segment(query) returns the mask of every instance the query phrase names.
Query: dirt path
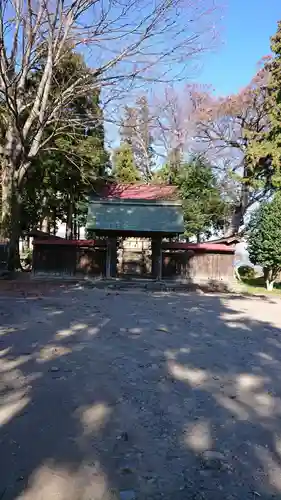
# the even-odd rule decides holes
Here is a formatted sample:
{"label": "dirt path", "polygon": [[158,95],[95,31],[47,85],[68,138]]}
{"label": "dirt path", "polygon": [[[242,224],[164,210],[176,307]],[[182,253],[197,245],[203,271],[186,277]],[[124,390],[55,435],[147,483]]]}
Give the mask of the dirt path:
{"label": "dirt path", "polygon": [[276,299],[247,299],[235,296],[113,291],[84,289],[70,285],[66,287],[27,293],[22,291],[0,296],[0,361],[1,383],[0,430],[0,500],[108,500],[114,498],[125,500],[232,500],[281,499],[281,302]]}

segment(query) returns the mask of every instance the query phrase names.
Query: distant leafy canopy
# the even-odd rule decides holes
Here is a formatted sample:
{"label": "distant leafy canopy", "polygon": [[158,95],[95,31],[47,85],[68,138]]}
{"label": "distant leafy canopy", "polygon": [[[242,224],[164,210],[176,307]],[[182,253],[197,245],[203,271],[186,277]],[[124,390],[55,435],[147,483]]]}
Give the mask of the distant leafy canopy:
{"label": "distant leafy canopy", "polygon": [[166,164],[157,175],[164,180],[168,180],[172,183],[178,186],[183,203],[185,230],[185,236],[189,238],[195,236],[198,242],[223,228],[228,208],[227,202],[223,199],[217,182],[210,165],[204,161],[201,157],[193,159],[190,163],[183,163],[175,170]]}
{"label": "distant leafy canopy", "polygon": [[250,260],[255,264],[261,265],[264,269],[267,288],[272,288],[273,284],[281,270],[281,194],[279,191],[275,196],[272,202],[262,204],[258,210],[252,215],[249,226],[249,231],[248,248]]}

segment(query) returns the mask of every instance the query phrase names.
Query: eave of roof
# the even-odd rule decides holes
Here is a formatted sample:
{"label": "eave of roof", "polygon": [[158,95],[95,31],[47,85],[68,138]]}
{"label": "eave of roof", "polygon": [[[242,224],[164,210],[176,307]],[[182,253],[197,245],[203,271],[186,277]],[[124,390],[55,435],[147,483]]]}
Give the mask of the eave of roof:
{"label": "eave of roof", "polygon": [[114,199],[141,200],[174,200],[178,198],[177,193],[177,189],[175,186],[156,184],[126,184],[108,183],[102,188],[98,194],[98,197],[108,199],[116,198]]}

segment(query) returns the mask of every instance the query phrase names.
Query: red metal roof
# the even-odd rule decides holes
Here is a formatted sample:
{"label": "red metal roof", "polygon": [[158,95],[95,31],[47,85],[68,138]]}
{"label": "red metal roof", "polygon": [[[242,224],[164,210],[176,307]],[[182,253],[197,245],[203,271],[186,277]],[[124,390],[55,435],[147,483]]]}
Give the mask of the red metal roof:
{"label": "red metal roof", "polygon": [[104,198],[134,199],[155,200],[176,199],[177,188],[175,186],[165,185],[158,185],[140,184],[136,185],[124,184],[108,184],[101,190],[100,196]]}
{"label": "red metal roof", "polygon": [[200,244],[194,243],[172,242],[168,242],[166,243],[162,243],[162,248],[165,249],[191,250],[212,251],[216,252],[235,253],[235,247],[233,247],[229,245],[224,244],[198,243]]}
{"label": "red metal roof", "polygon": [[83,247],[106,246],[106,241],[104,240],[69,240],[61,238],[61,239],[50,238],[48,239],[34,239],[33,241],[33,245],[35,246],[42,245],[47,246],[45,245],[54,246],[78,246]]}

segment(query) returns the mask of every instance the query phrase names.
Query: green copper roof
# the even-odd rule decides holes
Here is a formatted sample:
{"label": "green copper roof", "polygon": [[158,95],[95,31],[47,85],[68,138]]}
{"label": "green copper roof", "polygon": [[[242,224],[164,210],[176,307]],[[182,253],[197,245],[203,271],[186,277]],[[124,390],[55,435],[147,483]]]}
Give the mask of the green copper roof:
{"label": "green copper roof", "polygon": [[184,232],[183,216],[180,202],[171,201],[135,200],[108,199],[106,200],[90,200],[88,211],[87,224],[87,229],[99,231],[128,231],[141,233],[150,232],[169,234],[178,234]]}

